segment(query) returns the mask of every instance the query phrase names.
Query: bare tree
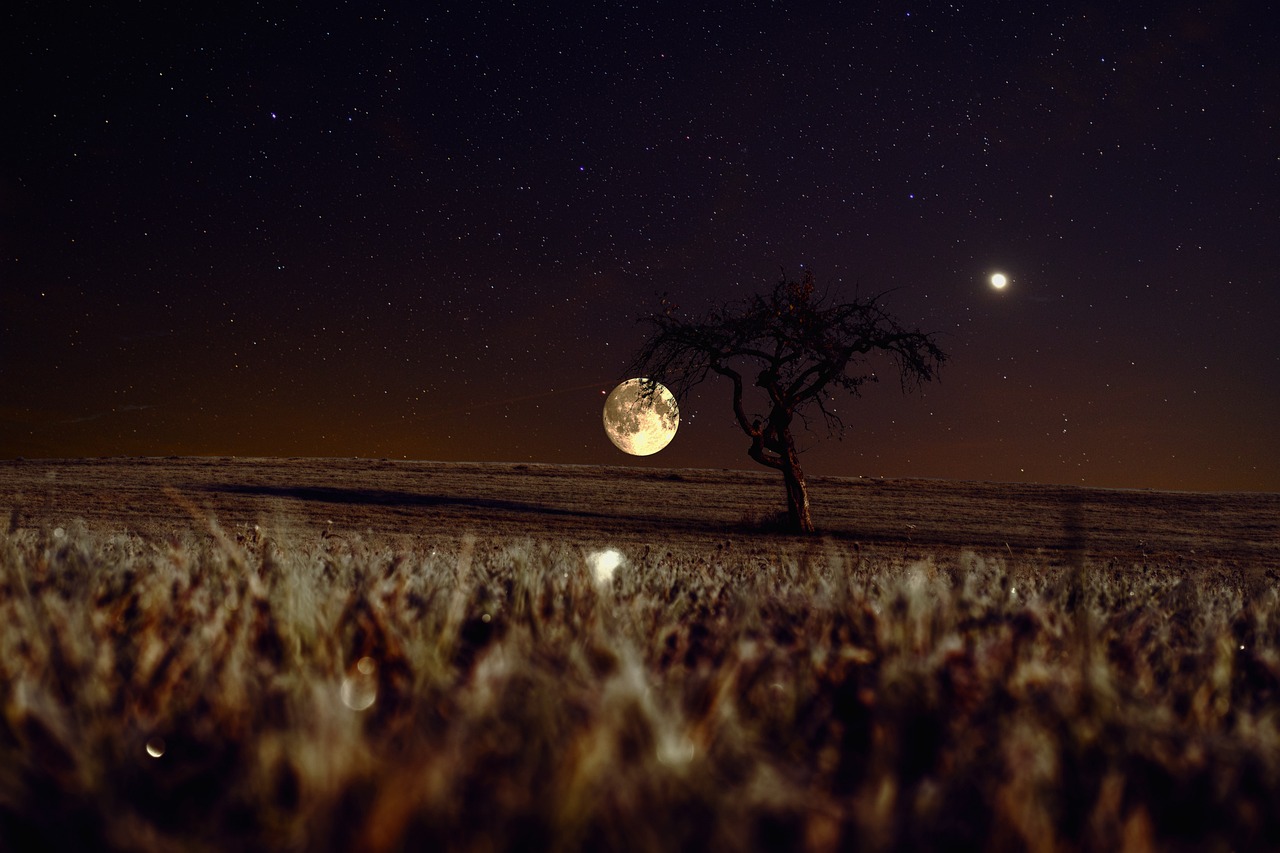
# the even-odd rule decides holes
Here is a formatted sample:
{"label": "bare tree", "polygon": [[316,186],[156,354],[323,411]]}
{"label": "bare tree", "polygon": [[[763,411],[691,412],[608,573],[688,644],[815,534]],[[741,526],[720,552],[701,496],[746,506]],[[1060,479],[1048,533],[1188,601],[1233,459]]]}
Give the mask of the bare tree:
{"label": "bare tree", "polygon": [[661,312],[641,318],[653,330],[630,364],[631,376],[645,376],[647,395],[663,383],[682,402],[692,388],[714,373],[731,381],[733,414],[740,428],[752,441],[747,453],[758,463],[782,471],[786,489],[789,523],[795,532],[813,533],[806,483],[792,429],[798,417],[806,430],[815,409],[831,434],[841,436],[846,428],[832,404],[838,391],[859,395],[862,385],[879,380],[872,361],[879,354],[897,367],[904,393],[935,377],[946,357],[930,334],[906,329],[880,305],[880,296],[838,304],[816,290],[812,273],[806,272],[800,281],[789,281],[784,274],[773,290],[715,308],[699,319],[680,317],[677,308],[664,297]]}

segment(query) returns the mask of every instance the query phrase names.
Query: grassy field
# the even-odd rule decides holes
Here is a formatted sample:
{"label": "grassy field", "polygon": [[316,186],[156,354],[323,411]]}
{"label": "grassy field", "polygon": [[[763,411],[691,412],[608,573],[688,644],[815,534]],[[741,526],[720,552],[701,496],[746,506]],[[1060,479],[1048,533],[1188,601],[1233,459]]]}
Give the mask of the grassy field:
{"label": "grassy field", "polygon": [[[1186,523],[1163,541],[1131,522],[1096,534],[1132,550],[1089,548],[1099,495],[1057,507],[1059,548],[1008,541],[1008,522],[986,521],[974,550],[890,536],[832,534],[807,542],[768,533],[771,515],[733,507],[699,539],[691,522],[669,537],[616,513],[546,498],[334,480],[281,486],[267,476],[165,481],[104,509],[91,476],[48,478],[45,465],[10,463],[0,477],[8,518],[0,555],[0,849],[693,849],[1247,850],[1280,848],[1280,601],[1267,542],[1235,536],[1227,559]],[[576,526],[578,537],[510,528],[520,512]],[[462,515],[410,528],[398,514],[406,506],[427,517],[439,506]],[[1274,496],[1257,496],[1254,523],[1266,536],[1274,523]],[[643,482],[696,486],[702,474],[647,473]],[[153,521],[110,525],[111,513]]]}

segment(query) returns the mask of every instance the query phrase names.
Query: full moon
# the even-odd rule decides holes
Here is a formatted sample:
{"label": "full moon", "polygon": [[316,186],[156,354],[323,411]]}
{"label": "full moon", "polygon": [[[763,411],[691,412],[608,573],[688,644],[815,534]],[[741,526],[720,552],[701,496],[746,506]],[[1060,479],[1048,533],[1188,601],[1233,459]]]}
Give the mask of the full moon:
{"label": "full moon", "polygon": [[656,453],[668,445],[676,433],[679,423],[679,413],[674,397],[665,386],[658,384],[654,393],[647,400],[643,396],[643,379],[633,378],[619,384],[607,397],[603,412],[603,425],[610,439],[620,450],[632,455],[644,456]]}
{"label": "full moon", "polygon": [[1007,277],[1002,273],[996,273],[991,276],[990,281],[991,285],[997,290],[1005,288],[1008,283]]}

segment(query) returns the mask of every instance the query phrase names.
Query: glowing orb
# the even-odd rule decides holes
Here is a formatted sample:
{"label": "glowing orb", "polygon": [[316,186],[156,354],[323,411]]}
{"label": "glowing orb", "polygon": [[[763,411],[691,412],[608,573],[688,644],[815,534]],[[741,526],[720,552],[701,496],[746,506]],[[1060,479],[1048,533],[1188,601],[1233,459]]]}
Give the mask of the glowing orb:
{"label": "glowing orb", "polygon": [[679,413],[674,397],[665,386],[658,384],[653,394],[645,397],[642,378],[634,378],[619,384],[607,397],[603,412],[604,428],[610,439],[618,448],[631,455],[644,456],[654,454],[666,447],[674,437],[679,425]]}
{"label": "glowing orb", "polygon": [[1003,273],[996,273],[991,276],[990,281],[991,285],[997,290],[1005,288],[1008,283],[1008,278]]}
{"label": "glowing orb", "polygon": [[159,737],[153,737],[147,741],[145,748],[148,755],[154,758],[159,758],[165,753],[166,745],[164,739]]}
{"label": "glowing orb", "polygon": [[341,687],[341,699],[348,708],[357,711],[364,711],[376,702],[378,684],[376,663],[371,657],[361,657],[354,671],[344,678]]}
{"label": "glowing orb", "polygon": [[624,558],[622,554],[613,548],[600,551],[596,551],[589,554],[587,560],[596,583],[602,584],[611,580],[615,571],[623,564]]}
{"label": "glowing orb", "polygon": [[658,739],[656,751],[658,761],[664,765],[677,766],[688,764],[695,757],[697,749],[696,745],[692,739],[684,735],[670,735]]}

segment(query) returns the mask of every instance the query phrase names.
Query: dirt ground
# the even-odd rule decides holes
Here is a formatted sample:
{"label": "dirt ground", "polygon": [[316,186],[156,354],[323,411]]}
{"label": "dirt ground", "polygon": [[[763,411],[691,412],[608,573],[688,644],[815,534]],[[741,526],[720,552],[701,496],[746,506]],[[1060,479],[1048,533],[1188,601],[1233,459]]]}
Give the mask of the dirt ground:
{"label": "dirt ground", "polygon": [[[773,549],[790,539],[768,532],[768,521],[785,507],[781,479],[771,472],[516,464],[443,463],[342,458],[222,458],[127,458],[0,461],[0,505],[10,529],[67,525],[81,519],[92,531],[128,531],[159,540],[181,530],[207,529],[212,518],[227,532],[253,526],[311,536],[322,531],[423,540],[471,533],[478,537],[556,539],[587,545],[709,547],[728,542]],[[1053,557],[1080,548],[1092,558],[1128,567],[1151,560],[1275,568],[1280,565],[1280,493],[1217,494],[1093,489],[1059,486],[942,481],[810,477],[810,497],[822,541],[856,549],[892,550],[908,557],[960,550]]]}

